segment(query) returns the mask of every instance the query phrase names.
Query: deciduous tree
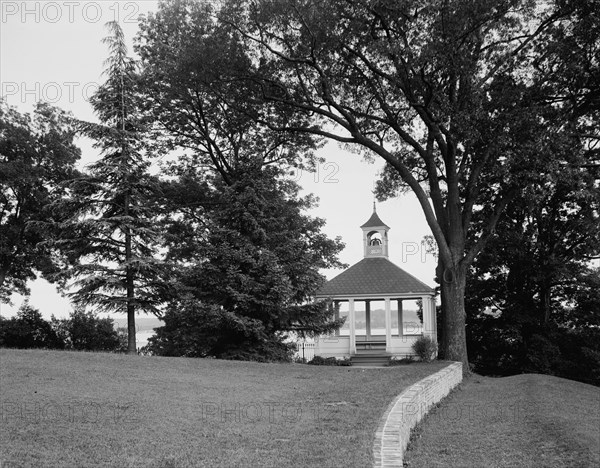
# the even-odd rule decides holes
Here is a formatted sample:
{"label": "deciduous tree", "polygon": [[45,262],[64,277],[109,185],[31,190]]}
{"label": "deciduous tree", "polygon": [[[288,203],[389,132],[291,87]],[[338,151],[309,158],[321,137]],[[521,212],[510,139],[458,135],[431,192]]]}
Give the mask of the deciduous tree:
{"label": "deciduous tree", "polygon": [[279,112],[268,102],[247,97],[256,90],[244,83],[222,79],[238,69],[246,69],[251,59],[234,37],[215,23],[212,6],[189,1],[162,5],[158,13],[143,23],[137,49],[142,59],[147,114],[163,128],[160,137],[186,152],[167,169],[177,179],[164,189],[174,214],[168,221],[169,260],[181,262],[179,280],[182,290],[165,315],[166,326],[158,331],[158,337],[152,346],[155,352],[270,360],[289,358],[289,347],[284,342],[286,332],[317,333],[339,326],[324,303],[311,304],[312,296],[324,280],[318,269],[338,265],[337,255],[342,246],[339,239],[331,240],[320,232],[324,222],[303,213],[315,203],[312,197],[299,198],[298,186],[285,178],[290,169],[313,164],[315,141],[309,136],[272,130],[263,120],[281,125],[306,119],[291,112]]}
{"label": "deciduous tree", "polygon": [[[598,271],[591,268],[589,262],[600,254],[600,192],[597,188],[598,178],[588,167],[590,153],[584,148],[569,146],[561,157],[562,169],[549,175],[542,184],[529,185],[509,206],[486,250],[473,263],[469,276],[467,298],[469,353],[477,371],[485,373],[548,372],[591,382],[592,374],[600,375],[600,351],[590,338],[595,335],[600,324],[600,297],[597,293]],[[581,355],[581,348],[587,348],[597,357]],[[579,369],[585,361],[588,372]],[[555,347],[552,353],[547,353],[549,347]],[[578,362],[567,365],[567,361]]]}
{"label": "deciduous tree", "polygon": [[0,346],[11,348],[40,348],[59,349],[64,348],[64,343],[56,333],[48,322],[44,320],[40,312],[32,306],[26,301],[22,304],[17,313],[17,316],[10,319],[5,319],[0,316]]}
{"label": "deciduous tree", "polygon": [[[535,64],[545,46],[556,23],[572,21],[573,8],[569,5],[523,1],[399,1],[342,0],[338,1],[287,0],[258,2],[230,1],[220,17],[252,52],[253,61],[244,77],[260,89],[265,100],[285,109],[294,109],[298,114],[313,117],[312,125],[271,125],[275,129],[319,135],[353,146],[360,152],[381,157],[388,165],[377,194],[386,198],[400,188],[410,189],[418,199],[439,248],[438,278],[441,284],[444,334],[443,357],[467,363],[464,298],[468,269],[492,235],[503,211],[520,190],[543,173],[555,170],[553,133],[563,125],[556,108],[540,99],[539,81],[533,80]],[[473,216],[481,212],[486,203],[485,220],[474,225]]]}
{"label": "deciduous tree", "polygon": [[0,302],[8,302],[12,293],[28,294],[27,281],[36,278],[40,272],[47,278],[56,270],[57,254],[42,241],[48,240],[48,232],[39,228],[38,223],[48,221],[55,215],[50,209],[50,205],[64,195],[61,183],[77,175],[74,166],[80,156],[80,151],[74,144],[75,131],[66,113],[47,104],[38,103],[32,116],[22,114],[0,100]]}

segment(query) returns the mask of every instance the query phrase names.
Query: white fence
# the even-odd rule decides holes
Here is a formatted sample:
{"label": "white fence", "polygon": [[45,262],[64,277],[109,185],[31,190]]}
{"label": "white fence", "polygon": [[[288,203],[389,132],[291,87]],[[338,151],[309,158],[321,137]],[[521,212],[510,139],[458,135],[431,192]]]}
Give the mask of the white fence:
{"label": "white fence", "polygon": [[296,344],[296,353],[294,357],[297,359],[302,359],[306,362],[310,361],[314,358],[315,354],[315,343],[313,342],[298,341]]}

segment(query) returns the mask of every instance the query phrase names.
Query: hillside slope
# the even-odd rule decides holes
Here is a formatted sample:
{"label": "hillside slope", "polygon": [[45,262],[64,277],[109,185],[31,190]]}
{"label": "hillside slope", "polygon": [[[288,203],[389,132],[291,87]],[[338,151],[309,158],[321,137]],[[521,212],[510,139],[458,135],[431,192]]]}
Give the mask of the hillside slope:
{"label": "hillside slope", "polygon": [[425,419],[414,436],[405,457],[409,467],[484,467],[573,467],[600,466],[600,388],[578,382],[534,373],[503,378],[493,378],[474,376],[468,379]]}
{"label": "hillside slope", "polygon": [[372,464],[373,435],[380,418],[392,399],[404,388],[445,367],[447,363],[442,362],[376,369],[364,369],[284,364],[265,364],[207,359],[144,357],[112,354],[0,349],[0,393],[2,401],[0,432],[0,466],[5,467],[178,467],[307,467],[368,466]]}

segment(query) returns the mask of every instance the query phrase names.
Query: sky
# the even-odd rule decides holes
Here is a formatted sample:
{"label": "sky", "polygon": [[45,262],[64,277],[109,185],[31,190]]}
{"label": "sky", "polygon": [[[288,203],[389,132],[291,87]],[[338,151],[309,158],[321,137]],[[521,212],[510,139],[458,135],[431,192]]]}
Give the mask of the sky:
{"label": "sky", "polygon": [[[21,112],[31,112],[36,102],[42,100],[72,112],[78,119],[95,120],[88,98],[102,81],[103,62],[109,53],[101,41],[107,34],[105,22],[119,20],[130,45],[137,30],[138,15],[156,10],[158,1],[12,1],[0,0],[0,94],[8,104],[15,107]],[[318,153],[324,160],[315,173],[300,172],[295,178],[306,193],[314,193],[319,199],[319,205],[310,213],[326,220],[325,233],[331,237],[341,236],[346,246],[339,259],[351,266],[363,257],[361,225],[370,217],[373,209],[373,187],[383,166],[380,158],[371,164],[333,142],[329,142]],[[435,258],[422,248],[421,241],[430,231],[416,197],[409,194],[377,204],[377,213],[389,227],[389,259],[430,286],[434,286]],[[37,280],[31,284],[30,304],[39,309],[43,316],[67,317],[72,309],[67,298],[60,295],[54,286],[43,280]],[[78,141],[83,153],[82,165],[92,161],[98,156],[88,140]],[[13,295],[13,306],[0,304],[0,315],[13,316],[25,298]],[[341,270],[323,271],[329,280]]]}

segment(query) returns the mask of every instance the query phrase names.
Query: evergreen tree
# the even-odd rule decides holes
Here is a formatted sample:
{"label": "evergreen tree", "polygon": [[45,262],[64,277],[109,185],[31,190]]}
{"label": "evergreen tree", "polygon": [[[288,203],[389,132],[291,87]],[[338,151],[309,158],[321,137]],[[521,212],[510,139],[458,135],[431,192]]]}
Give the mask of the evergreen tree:
{"label": "evergreen tree", "polygon": [[157,186],[154,178],[148,174],[148,146],[143,138],[144,126],[136,107],[136,64],[128,57],[123,33],[118,23],[112,22],[107,24],[111,33],[104,41],[109,47],[110,55],[106,62],[106,80],[93,96],[91,102],[101,123],[78,122],[79,130],[96,141],[95,146],[101,150],[101,159],[89,166],[89,173],[69,184],[70,197],[59,205],[58,209],[71,215],[68,220],[57,225],[60,238],[57,245],[67,253],[72,266],[63,272],[63,276],[76,279],[74,285],[78,290],[71,295],[77,304],[98,306],[99,310],[127,313],[128,322],[128,353],[136,353],[135,312],[158,312],[157,306],[161,299],[158,291],[162,284],[158,280],[160,264],[154,256],[160,237],[153,223],[154,212],[152,205]]}
{"label": "evergreen tree", "polygon": [[[332,309],[324,302],[313,303],[312,297],[325,280],[318,269],[341,266],[335,257],[342,247],[340,240],[331,240],[319,232],[324,222],[303,214],[315,202],[311,197],[299,198],[297,184],[279,177],[281,170],[274,167],[247,169],[235,176],[236,182],[229,186],[219,179],[214,181],[214,189],[200,193],[195,202],[195,212],[202,221],[193,228],[189,208],[170,230],[170,260],[179,262],[179,281],[180,293],[170,305],[163,318],[167,325],[158,329],[156,338],[151,340],[150,350],[158,354],[196,356],[259,360],[285,360],[290,358],[291,346],[285,342],[290,332],[302,335],[311,335],[329,332],[339,327],[341,322],[332,320]],[[190,184],[184,184],[185,195],[190,199]]]}
{"label": "evergreen tree", "polygon": [[[154,352],[172,355],[205,356],[263,360],[288,359],[290,347],[284,343],[287,332],[314,333],[327,331],[339,326],[325,303],[312,304],[312,297],[324,280],[318,269],[339,266],[336,257],[342,246],[341,241],[329,239],[319,231],[324,222],[303,214],[315,202],[311,197],[300,198],[296,184],[286,180],[286,173],[297,167],[311,167],[314,161],[315,140],[305,135],[275,131],[269,126],[305,121],[306,117],[278,111],[258,97],[255,89],[245,83],[221,79],[233,70],[246,68],[253,58],[228,31],[216,26],[214,5],[185,0],[164,5],[159,12],[144,21],[138,41],[145,95],[145,113],[163,129],[158,138],[167,140],[173,148],[182,148],[186,152],[166,168],[174,182],[164,184],[163,191],[168,201],[167,240],[169,261],[178,263],[178,290],[163,318],[167,324],[159,330],[150,347]],[[257,114],[270,123],[256,123]]]}

